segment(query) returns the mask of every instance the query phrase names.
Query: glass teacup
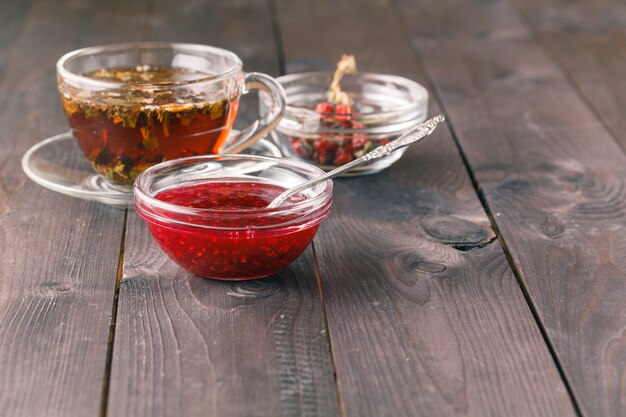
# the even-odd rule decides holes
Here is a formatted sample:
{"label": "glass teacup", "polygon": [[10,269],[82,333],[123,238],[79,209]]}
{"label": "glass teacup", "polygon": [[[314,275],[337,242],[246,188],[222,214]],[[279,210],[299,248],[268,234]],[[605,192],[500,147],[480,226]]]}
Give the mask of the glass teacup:
{"label": "glass teacup", "polygon": [[[243,73],[241,60],[232,52],[215,47],[191,44],[142,42],[84,48],[64,55],[57,63],[57,83],[63,106],[74,137],[95,171],[114,184],[131,184],[139,173],[151,166],[164,161],[196,155],[239,152],[266,135],[279,121],[285,109],[285,99],[282,87],[267,75],[258,73]],[[270,95],[272,103],[267,113],[249,127],[229,139],[229,133],[237,114],[240,96],[252,89],[259,89]]]}

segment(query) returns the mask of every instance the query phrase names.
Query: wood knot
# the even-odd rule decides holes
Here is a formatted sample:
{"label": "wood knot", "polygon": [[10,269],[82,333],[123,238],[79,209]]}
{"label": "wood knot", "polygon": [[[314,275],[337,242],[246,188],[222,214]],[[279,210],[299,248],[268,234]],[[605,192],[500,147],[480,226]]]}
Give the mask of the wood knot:
{"label": "wood knot", "polygon": [[56,282],[49,282],[41,285],[40,291],[44,296],[49,297],[55,297],[59,295],[59,293],[64,293],[72,289],[71,285],[66,283]]}
{"label": "wood knot", "polygon": [[397,255],[396,254],[395,261],[404,271],[415,271],[423,273],[440,273],[446,270],[446,265],[437,262],[427,261],[423,259],[417,254],[413,252],[405,252]]}
{"label": "wood knot", "polygon": [[527,179],[517,178],[509,178],[501,182],[497,187],[497,191],[500,193],[515,194],[517,195],[527,193],[532,189],[533,185],[532,181]]}
{"label": "wood knot", "polygon": [[545,236],[553,239],[559,237],[564,231],[564,226],[559,223],[553,221],[548,219],[546,219],[540,226],[541,231]]}
{"label": "wood knot", "polygon": [[483,247],[494,240],[495,236],[492,232],[479,225],[473,223],[453,216],[434,216],[425,218],[421,223],[426,233],[440,242],[449,245],[458,250],[465,251],[476,249]]}
{"label": "wood knot", "polygon": [[446,266],[443,264],[435,262],[423,261],[424,262],[419,262],[415,264],[415,269],[416,269],[423,272],[430,273],[440,273],[446,270]]}
{"label": "wood knot", "polygon": [[585,176],[583,172],[571,170],[561,170],[559,177],[561,181],[566,182],[572,184],[579,184],[584,182],[585,178]]}
{"label": "wood knot", "polygon": [[278,282],[274,280],[265,280],[263,281],[257,280],[249,281],[238,282],[231,285],[231,291],[227,291],[227,295],[234,297],[245,298],[262,298],[270,296],[277,292],[279,288]]}

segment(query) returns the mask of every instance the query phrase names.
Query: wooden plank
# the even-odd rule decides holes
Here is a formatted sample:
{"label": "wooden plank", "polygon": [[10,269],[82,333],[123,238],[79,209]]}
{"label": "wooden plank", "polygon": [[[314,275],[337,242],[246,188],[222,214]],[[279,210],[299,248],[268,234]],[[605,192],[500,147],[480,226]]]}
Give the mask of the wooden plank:
{"label": "wooden plank", "polygon": [[[361,178],[337,180],[333,214],[325,222],[315,240],[340,397],[345,416],[575,416],[565,388],[511,270],[478,199],[448,130],[440,127],[430,139],[410,149],[398,163],[383,173]],[[400,74],[424,83],[424,76],[418,68],[407,37],[393,11],[386,3],[314,1],[280,1],[278,9],[288,72],[321,68],[330,69],[342,52],[355,53],[361,70]],[[432,102],[430,114],[439,113],[436,103]]]}
{"label": "wooden plank", "polygon": [[121,284],[108,416],[168,416],[173,415],[196,416],[258,416],[337,415],[336,397],[329,360],[327,340],[317,288],[313,273],[312,254],[310,250],[294,265],[277,275],[263,280],[247,282],[229,282],[209,281],[185,272],[164,256],[137,216],[133,214],[129,223],[128,248],[125,258],[124,278]]}
{"label": "wooden plank", "polygon": [[[321,302],[314,271],[312,253],[309,249],[295,264],[274,277],[260,281],[236,283],[221,283],[196,277],[181,270],[158,249],[142,221],[133,213],[129,219],[123,278],[121,282],[108,410],[108,416],[279,416],[333,416],[339,413]],[[264,71],[273,74],[278,72],[276,50],[272,37],[270,16],[265,1],[187,6],[161,1],[151,9],[147,37],[211,44],[228,48],[242,56],[246,70]]]}
{"label": "wooden plank", "polygon": [[626,308],[622,300],[626,289],[626,267],[623,237],[626,216],[623,203],[626,173],[626,157],[609,133],[544,50],[538,45],[516,13],[503,1],[458,0],[444,5],[427,2],[402,2],[402,15],[412,32],[413,43],[445,107],[463,151],[488,204],[513,262],[552,344],[584,416],[624,416],[626,392],[623,380],[626,364],[621,353],[625,350]]}
{"label": "wooden plank", "polygon": [[608,129],[626,148],[626,121],[623,110],[626,105],[626,24],[626,6],[622,1],[606,0],[582,3],[552,0],[539,2],[535,1],[514,1],[515,7],[522,12],[535,34],[537,39],[549,52],[564,70],[568,77]]}
{"label": "wooden plank", "polygon": [[11,44],[19,31],[23,27],[24,20],[31,3],[31,1],[25,1],[21,2],[13,1],[5,1],[0,4],[0,81],[2,78],[3,72],[7,62]]}
{"label": "wooden plank", "polygon": [[[60,55],[76,47],[76,38],[88,29],[93,2],[51,1],[33,1],[24,17],[22,25],[11,30],[18,35],[2,44],[2,62],[4,73],[0,86],[0,224],[0,366],[0,408],[2,416],[98,416],[106,363],[110,319],[124,216],[124,211],[63,196],[44,189],[27,180],[20,167],[20,158],[27,148],[45,137],[68,129],[56,92],[54,65]],[[2,9],[22,10],[22,2],[5,2]]]}

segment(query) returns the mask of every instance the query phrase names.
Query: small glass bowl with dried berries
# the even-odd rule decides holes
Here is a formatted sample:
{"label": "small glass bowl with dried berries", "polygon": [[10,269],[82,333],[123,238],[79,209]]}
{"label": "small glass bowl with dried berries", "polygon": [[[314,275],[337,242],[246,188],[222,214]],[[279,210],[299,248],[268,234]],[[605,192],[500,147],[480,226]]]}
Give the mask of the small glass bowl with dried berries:
{"label": "small glass bowl with dried berries", "polygon": [[[277,79],[285,90],[287,98],[286,113],[276,129],[272,133],[272,137],[284,155],[306,161],[328,171],[358,158],[377,147],[387,143],[426,119],[428,102],[428,93],[424,87],[413,81],[399,76],[369,73],[345,74],[341,81],[341,89],[349,98],[349,104],[329,104],[327,89],[333,80],[333,72],[310,72],[287,75]],[[376,173],[390,166],[402,156],[405,148],[376,161],[356,168],[343,175],[352,176]],[[261,105],[271,102],[261,99]]]}

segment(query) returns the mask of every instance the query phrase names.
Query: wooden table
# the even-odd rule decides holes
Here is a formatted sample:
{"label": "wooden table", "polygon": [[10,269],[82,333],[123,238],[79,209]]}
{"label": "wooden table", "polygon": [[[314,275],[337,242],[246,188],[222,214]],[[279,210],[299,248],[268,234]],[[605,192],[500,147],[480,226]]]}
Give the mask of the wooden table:
{"label": "wooden table", "polygon": [[[575,1],[561,0],[364,0],[174,1],[156,0],[2,0],[0,14],[0,416],[100,416],[625,416],[626,412],[626,7],[622,0]],[[431,93],[430,114],[444,112],[449,122],[388,170],[374,176],[336,180],[334,210],[305,254],[294,264],[272,278],[253,282],[226,283],[204,280],[183,271],[161,254],[135,212],[67,197],[42,188],[28,180],[18,165],[23,152],[41,139],[67,129],[55,88],[54,63],[63,53],[83,46],[133,40],[166,40],[213,44],[239,53],[247,69],[276,75],[314,69],[330,70],[342,52],[354,52],[363,71],[399,74],[423,83]]]}

